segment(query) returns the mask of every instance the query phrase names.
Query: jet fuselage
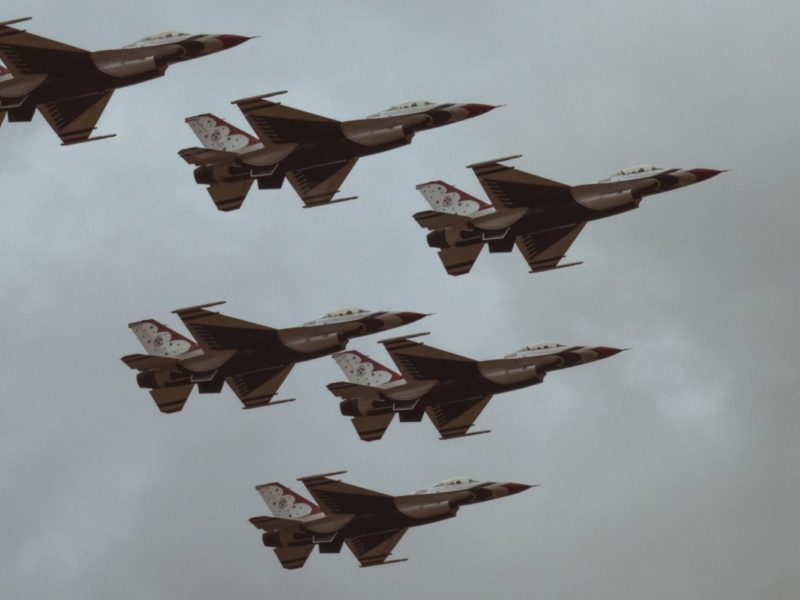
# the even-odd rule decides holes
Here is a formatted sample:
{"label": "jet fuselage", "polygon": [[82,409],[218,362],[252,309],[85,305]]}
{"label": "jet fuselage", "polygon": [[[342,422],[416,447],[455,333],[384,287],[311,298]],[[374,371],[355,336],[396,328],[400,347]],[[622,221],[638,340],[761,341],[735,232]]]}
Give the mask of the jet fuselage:
{"label": "jet fuselage", "polygon": [[429,524],[455,517],[461,506],[495,499],[515,494],[530,488],[528,484],[485,482],[472,482],[468,485],[454,486],[460,489],[430,493],[424,492],[396,497],[388,496],[367,498],[368,504],[360,505],[364,498],[358,495],[347,496],[343,494],[335,500],[346,514],[334,514],[298,523],[295,529],[281,528],[266,532],[261,536],[265,546],[274,548],[300,544],[318,544],[322,553],[339,553],[346,538],[355,538]]}
{"label": "jet fuselage", "polygon": [[34,65],[35,73],[0,77],[0,110],[7,111],[10,121],[30,121],[37,106],[117,89],[161,77],[170,65],[213,53],[239,44],[250,38],[235,35],[187,34],[174,34],[175,39],[146,39],[123,48],[91,52],[59,49],[40,51],[38,60],[36,47],[25,45],[24,33],[10,28],[0,34],[0,44],[8,41],[12,50],[16,38],[20,37],[27,63]]}
{"label": "jet fuselage", "polygon": [[558,345],[556,351],[522,350],[506,358],[471,362],[443,362],[430,359],[430,370],[436,373],[436,380],[413,380],[389,387],[375,388],[376,394],[373,399],[355,398],[341,400],[340,410],[343,415],[353,417],[398,412],[402,421],[421,421],[425,408],[459,400],[474,399],[520,389],[541,383],[548,372],[591,362],[617,354],[620,350],[615,348],[579,346],[567,347]]}
{"label": "jet fuselage", "polygon": [[258,144],[227,163],[198,166],[194,172],[195,181],[200,184],[229,183],[251,179],[257,179],[261,188],[280,187],[286,173],[310,167],[336,163],[380,153],[410,144],[415,134],[420,131],[435,128],[482,114],[495,107],[481,104],[441,104],[405,114],[380,113],[364,119],[335,123],[326,123],[316,128],[309,124],[301,136],[305,141],[289,144],[283,144],[280,150],[266,150],[262,144]]}
{"label": "jet fuselage", "polygon": [[[263,330],[255,330],[252,345],[242,344],[241,339],[244,334],[239,330],[235,349],[199,353],[179,360],[172,366],[141,371],[137,377],[137,383],[141,388],[154,389],[197,383],[199,393],[216,393],[220,391],[226,377],[262,370],[271,367],[281,367],[331,354],[345,348],[350,339],[389,329],[413,322],[426,315],[410,312],[373,312],[357,318],[343,319],[339,322],[314,323],[303,326],[276,330],[267,333]],[[206,330],[213,330],[213,326],[206,326]],[[220,332],[218,337],[224,338],[224,332]]]}
{"label": "jet fuselage", "polygon": [[[712,169],[663,169],[655,172],[618,176],[592,184],[581,185],[568,188],[553,188],[550,192],[553,196],[553,206],[546,209],[546,198],[534,208],[513,208],[502,211],[478,215],[470,219],[466,225],[458,225],[432,231],[427,236],[429,246],[440,249],[487,243],[491,252],[511,252],[517,237],[533,232],[540,232],[612,216],[638,208],[643,197],[668,191],[702,181],[720,172]],[[520,184],[520,191],[524,191],[524,185]]]}

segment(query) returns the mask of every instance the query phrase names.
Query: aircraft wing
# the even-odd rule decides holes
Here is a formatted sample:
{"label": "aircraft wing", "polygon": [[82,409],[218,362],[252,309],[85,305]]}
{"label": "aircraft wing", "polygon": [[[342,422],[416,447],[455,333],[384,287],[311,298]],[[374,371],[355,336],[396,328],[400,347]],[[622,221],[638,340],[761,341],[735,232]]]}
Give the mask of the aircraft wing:
{"label": "aircraft wing", "polygon": [[264,96],[247,98],[234,101],[240,109],[266,148],[276,145],[291,143],[297,144],[330,141],[343,137],[340,122],[329,118],[292,108],[266,99],[274,94],[269,94]]}
{"label": "aircraft wing", "polygon": [[79,73],[89,72],[96,69],[88,51],[29,33],[4,24],[0,24],[0,58],[15,77],[39,74],[45,74],[60,78],[66,78]]}
{"label": "aircraft wing", "polygon": [[241,320],[212,311],[206,309],[221,303],[213,303],[180,309],[174,311],[181,319],[204,351],[237,349],[256,346],[277,337],[277,330],[269,327]]}
{"label": "aircraft wing", "polygon": [[381,341],[407,381],[416,380],[460,379],[469,378],[478,374],[477,362],[472,359],[451,353],[417,342],[412,341],[407,337],[400,337]]}
{"label": "aircraft wing", "polygon": [[489,432],[485,431],[467,433],[467,430],[473,426],[474,422],[493,396],[489,395],[482,397],[463,399],[427,407],[426,411],[429,417],[441,435],[441,439],[449,439]]}
{"label": "aircraft wing", "polygon": [[330,479],[329,475],[339,474],[333,472],[332,474],[318,475],[299,478],[310,492],[316,502],[326,514],[357,514],[370,513],[377,514],[394,512],[396,508],[393,497],[389,495],[345,483],[338,480]]}
{"label": "aircraft wing", "polygon": [[97,123],[113,93],[111,90],[39,105],[38,108],[55,132],[61,138],[63,146],[112,137],[113,135],[98,136],[94,138],[90,137]]}
{"label": "aircraft wing", "polygon": [[307,207],[312,207],[330,203],[345,179],[357,162],[357,157],[349,160],[305,168],[287,172],[287,178]]}
{"label": "aircraft wing", "polygon": [[492,203],[497,210],[520,208],[531,208],[545,213],[574,203],[570,190],[570,186],[521,171],[501,163],[502,159],[491,161],[470,165]]}
{"label": "aircraft wing", "polygon": [[227,212],[239,209],[244,201],[251,188],[253,182],[252,178],[244,181],[224,183],[213,183],[208,187],[208,191],[217,208],[221,211]]}
{"label": "aircraft wing", "polygon": [[391,554],[392,550],[400,540],[406,532],[407,528],[393,530],[345,539],[349,548],[359,561],[361,567],[377,566],[383,564],[388,564],[401,561],[406,559],[388,561],[386,560]]}
{"label": "aircraft wing", "polygon": [[470,271],[483,248],[485,244],[480,243],[466,246],[441,249],[438,254],[440,259],[448,274],[455,276],[466,274]]}
{"label": "aircraft wing", "polygon": [[290,546],[275,548],[274,552],[284,568],[289,569],[297,569],[303,567],[308,557],[314,548],[314,544],[308,544],[299,546]]}
{"label": "aircraft wing", "polygon": [[188,384],[179,386],[156,389],[150,392],[151,396],[161,412],[170,413],[181,411],[195,384]]}
{"label": "aircraft wing", "polygon": [[267,405],[277,393],[279,388],[290,372],[294,364],[289,364],[287,367],[283,365],[227,377],[226,381],[245,407],[249,409]]}
{"label": "aircraft wing", "polygon": [[579,223],[555,229],[522,235],[516,238],[516,244],[530,267],[532,273],[549,270],[562,267],[575,265],[581,263],[572,263],[559,266],[559,262],[564,258],[568,249],[583,229],[585,223]]}

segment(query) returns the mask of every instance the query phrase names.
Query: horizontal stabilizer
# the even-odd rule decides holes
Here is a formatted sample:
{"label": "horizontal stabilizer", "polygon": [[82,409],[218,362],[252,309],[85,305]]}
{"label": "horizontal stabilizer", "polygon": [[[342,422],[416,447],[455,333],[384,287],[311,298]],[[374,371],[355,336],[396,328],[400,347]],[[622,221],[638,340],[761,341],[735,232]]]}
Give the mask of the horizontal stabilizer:
{"label": "horizontal stabilizer", "polygon": [[273,550],[284,568],[289,569],[297,569],[303,567],[308,557],[314,548],[314,544],[306,544],[308,545],[280,547]]}
{"label": "horizontal stabilizer", "polygon": [[471,220],[469,216],[453,214],[448,214],[435,211],[429,210],[416,213],[412,216],[421,227],[431,230],[435,230],[444,229],[456,225],[462,225],[467,223]]}
{"label": "horizontal stabilizer", "polygon": [[228,183],[214,183],[208,187],[208,192],[216,206],[220,211],[227,212],[239,209],[247,196],[253,183],[252,178],[247,180]]}
{"label": "horizontal stabilizer", "polygon": [[463,275],[469,273],[483,248],[485,244],[480,243],[466,246],[440,249],[439,257],[448,274],[455,276]]}
{"label": "horizontal stabilizer", "polygon": [[346,382],[336,382],[327,385],[327,388],[336,396],[345,399],[376,399],[381,393],[381,389],[367,385],[363,385]]}
{"label": "horizontal stabilizer", "polygon": [[252,525],[261,530],[268,531],[297,528],[302,523],[299,521],[294,519],[280,518],[274,517],[261,516],[250,518],[249,521]]}
{"label": "horizontal stabilizer", "polygon": [[215,164],[227,162],[237,157],[237,153],[230,151],[206,149],[208,148],[191,147],[180,150],[178,154],[189,164],[200,166]]}
{"label": "horizontal stabilizer", "polygon": [[195,384],[189,384],[180,386],[155,389],[150,392],[151,396],[156,403],[160,411],[164,413],[172,413],[181,411]]}
{"label": "horizontal stabilizer", "polygon": [[177,363],[179,359],[160,356],[154,356],[143,354],[131,354],[120,358],[129,368],[141,371],[151,369],[156,369],[165,367],[169,367]]}
{"label": "horizontal stabilizer", "polygon": [[381,439],[389,425],[390,425],[395,413],[390,411],[389,413],[369,416],[359,416],[351,419],[354,427],[361,440],[366,441],[375,441]]}

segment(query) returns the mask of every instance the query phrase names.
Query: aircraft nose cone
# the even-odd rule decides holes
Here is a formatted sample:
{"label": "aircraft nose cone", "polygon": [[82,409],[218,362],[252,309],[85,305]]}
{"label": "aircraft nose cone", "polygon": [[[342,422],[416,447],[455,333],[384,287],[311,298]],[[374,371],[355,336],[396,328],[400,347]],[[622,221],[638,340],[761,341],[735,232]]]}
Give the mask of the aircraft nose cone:
{"label": "aircraft nose cone", "polygon": [[247,41],[252,38],[244,36],[228,34],[222,34],[215,36],[222,44],[224,50],[238,45]]}
{"label": "aircraft nose cone", "polygon": [[516,483],[506,483],[502,485],[508,490],[508,495],[515,494],[529,489],[533,486],[526,484]]}
{"label": "aircraft nose cone", "polygon": [[483,104],[471,103],[469,104],[465,104],[464,107],[467,111],[470,118],[483,114],[497,108],[496,106]]}
{"label": "aircraft nose cone", "polygon": [[601,359],[609,357],[617,354],[623,351],[623,349],[621,349],[610,347],[594,347],[593,350],[598,356]]}
{"label": "aircraft nose cone", "polygon": [[710,169],[704,168],[697,168],[688,170],[695,176],[697,182],[703,181],[711,178],[725,171],[720,170]]}
{"label": "aircraft nose cone", "polygon": [[428,314],[412,312],[400,312],[396,314],[404,325],[417,321],[429,315]]}

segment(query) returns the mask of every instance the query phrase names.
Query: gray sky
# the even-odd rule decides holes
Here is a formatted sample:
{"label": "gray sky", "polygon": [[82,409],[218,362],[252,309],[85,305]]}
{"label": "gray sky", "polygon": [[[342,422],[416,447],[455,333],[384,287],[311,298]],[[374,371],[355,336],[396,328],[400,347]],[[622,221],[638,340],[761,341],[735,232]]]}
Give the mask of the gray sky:
{"label": "gray sky", "polygon": [[[485,598],[498,592],[509,598],[788,599],[797,595],[800,491],[796,356],[798,151],[797,3],[790,2],[453,2],[262,2],[128,3],[39,1],[5,7],[2,19],[31,15],[30,31],[89,49],[112,48],[164,29],[263,36],[235,49],[172,68],[164,79],[115,93],[97,132],[120,134],[113,140],[63,149],[40,115],[30,124],[5,124],[0,131],[3,217],[0,221],[0,260],[4,373],[0,386],[0,596],[7,598],[262,598],[277,592],[286,597]],[[228,314],[279,327],[297,324],[344,305],[438,313],[402,332],[431,330],[428,343],[476,358],[494,358],[541,339],[634,348],[610,360],[551,375],[543,385],[497,397],[479,419],[492,434],[441,443],[430,423],[393,425],[380,443],[362,444],[324,385],[343,376],[328,358],[298,366],[282,388],[294,404],[244,412],[232,392],[191,398],[180,415],[161,415],[118,357],[141,350],[126,323],[151,316],[182,330],[172,308],[226,298]],[[252,192],[239,213],[219,214],[176,151],[197,144],[183,117],[207,110],[244,126],[230,99],[288,88],[285,103],[336,118],[357,118],[410,98],[507,104],[476,120],[418,135],[412,146],[361,161],[342,188],[359,201],[306,211],[292,190]],[[569,252],[582,267],[530,276],[520,255],[482,255],[468,277],[448,278],[411,214],[428,207],[413,185],[438,177],[483,197],[467,163],[518,153],[517,167],[568,183],[592,182],[632,163],[732,169],[714,180],[645,201],[640,210],[590,224]],[[352,555],[312,556],[302,571],[284,572],[246,519],[268,512],[252,486],[342,468],[353,483],[399,495],[452,475],[543,484],[523,495],[462,510],[456,519],[410,531],[394,551],[409,563],[361,571]],[[350,344],[384,362],[387,357],[373,337]]]}

